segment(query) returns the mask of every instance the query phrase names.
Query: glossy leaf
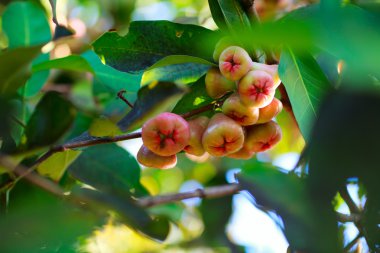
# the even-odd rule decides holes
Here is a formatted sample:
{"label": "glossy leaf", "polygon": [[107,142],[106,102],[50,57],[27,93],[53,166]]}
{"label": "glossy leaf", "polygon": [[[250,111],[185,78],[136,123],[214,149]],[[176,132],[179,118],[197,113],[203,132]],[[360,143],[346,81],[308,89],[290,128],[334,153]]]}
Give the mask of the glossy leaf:
{"label": "glossy leaf", "polygon": [[34,46],[46,43],[51,40],[51,35],[50,28],[48,23],[47,18],[43,10],[37,5],[31,2],[22,2],[17,1],[8,5],[3,15],[2,19],[2,23],[3,29],[7,36],[9,41],[9,48],[24,47],[30,46]]}
{"label": "glossy leaf", "polygon": [[223,30],[227,28],[227,26],[225,18],[219,4],[219,1],[217,0],[208,0],[209,7],[214,21],[219,28]]}
{"label": "glossy leaf", "polygon": [[46,176],[54,180],[55,181],[59,181],[62,177],[67,168],[68,168],[81,153],[81,151],[70,150],[66,150],[66,151],[56,153],[51,156],[37,167],[37,171],[42,175]]}
{"label": "glossy leaf", "polygon": [[114,144],[104,144],[87,148],[74,163],[70,166],[69,171],[72,176],[82,182],[92,186],[99,190],[111,193],[121,193],[128,194],[132,193],[140,195],[144,192],[140,184],[140,168],[135,158],[124,149]]}
{"label": "glossy leaf", "polygon": [[93,43],[95,52],[109,65],[119,70],[127,72],[138,72],[146,69],[166,56],[173,55],[187,55],[202,58],[206,60],[212,61],[212,56],[213,48],[216,42],[215,33],[199,26],[191,25],[178,24],[167,21],[136,21],[131,23],[128,34],[124,37],[119,36],[116,32],[110,32],[106,33]]}
{"label": "glossy leaf", "polygon": [[99,211],[99,208],[96,208],[96,206],[100,206],[107,209],[111,209],[117,212],[121,216],[121,220],[128,226],[139,231],[147,236],[159,241],[164,241],[169,233],[169,224],[167,220],[159,217],[153,218],[148,215],[145,210],[137,206],[134,201],[126,196],[122,196],[115,194],[109,194],[88,189],[82,189],[74,191],[74,196],[86,200],[91,204]]}
{"label": "glossy leaf", "polygon": [[85,72],[89,72],[93,73],[93,70],[88,62],[80,56],[78,55],[70,55],[66,57],[65,57],[42,62],[38,64],[34,65],[32,69],[34,73],[36,72],[53,69],[58,69],[74,71]]}
{"label": "glossy leaf", "polygon": [[63,98],[62,96],[55,92],[49,92],[43,97],[37,105],[27,124],[25,131],[27,142],[27,147],[30,148],[40,147],[52,144],[60,138],[68,129],[71,125],[75,117],[76,112],[72,104]]}
{"label": "glossy leaf", "polygon": [[118,126],[124,131],[129,131],[134,130],[142,126],[145,121],[150,118],[173,107],[184,93],[185,93],[185,89],[179,87],[173,83],[163,82],[154,82],[141,88],[138,93],[138,98],[134,105],[133,109],[121,120],[118,122]]}
{"label": "glossy leaf", "polygon": [[10,49],[0,54],[0,78],[2,81],[0,85],[0,94],[7,95],[14,93],[17,89],[24,85],[30,76],[31,75],[30,66],[33,60],[40,54],[41,50],[41,46],[36,46],[32,47],[21,47],[13,49]]}
{"label": "glossy leaf", "polygon": [[332,89],[325,75],[313,57],[309,54],[305,52],[301,54],[296,52],[291,49],[288,49],[282,53],[279,67],[279,72],[280,78],[284,84],[290,100],[295,117],[302,133],[307,142],[310,138],[310,134],[314,123],[318,115],[318,112],[321,102],[328,93]]}
{"label": "glossy leaf", "polygon": [[191,63],[206,65],[213,66],[217,66],[217,65],[209,61],[205,60],[201,58],[185,55],[170,55],[163,58],[148,68],[147,71],[156,68],[161,68],[170,65],[178,64]]}

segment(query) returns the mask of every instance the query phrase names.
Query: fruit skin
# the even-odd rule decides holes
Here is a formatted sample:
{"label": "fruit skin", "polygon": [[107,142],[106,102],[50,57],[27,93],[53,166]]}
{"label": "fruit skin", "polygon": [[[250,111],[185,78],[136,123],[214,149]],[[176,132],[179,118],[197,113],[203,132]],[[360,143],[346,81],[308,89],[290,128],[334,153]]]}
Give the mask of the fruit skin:
{"label": "fruit skin", "polygon": [[227,157],[236,159],[240,159],[247,160],[252,158],[255,154],[255,152],[251,151],[244,145],[243,146],[241,149],[234,153],[227,155]]}
{"label": "fruit skin", "polygon": [[234,120],[239,124],[243,126],[245,126],[252,125],[256,123],[259,117],[259,109],[255,107],[246,106],[241,100],[239,95],[236,93],[234,93],[225,100],[222,107],[222,112],[226,115]]}
{"label": "fruit skin", "polygon": [[275,121],[271,121],[263,124],[254,125],[246,128],[247,129],[245,146],[249,150],[255,152],[262,152],[267,150],[271,148],[281,140],[282,136],[282,132],[280,127]]}
{"label": "fruit skin", "polygon": [[238,81],[250,71],[252,67],[253,63],[249,55],[243,48],[236,46],[230,46],[225,49],[221,54],[219,60],[219,68],[221,73],[229,80],[234,81]]}
{"label": "fruit skin", "polygon": [[145,122],[142,128],[142,139],[143,143],[148,149],[157,154],[161,156],[168,156],[173,155],[181,151],[188,143],[190,138],[190,134],[189,123],[180,116],[176,114],[165,112]]}
{"label": "fruit skin", "polygon": [[259,117],[257,121],[258,125],[259,124],[265,123],[270,121],[275,117],[282,111],[283,107],[282,103],[279,99],[275,98],[273,98],[272,102],[268,105],[264,107],[259,109]]}
{"label": "fruit skin", "polygon": [[272,78],[274,83],[275,88],[277,88],[281,83],[281,81],[278,74],[278,66],[277,64],[273,65],[269,65],[261,63],[253,62],[252,65],[252,70],[261,70],[266,72],[271,75]]}
{"label": "fruit skin", "polygon": [[267,106],[272,100],[274,96],[275,92],[275,88],[273,80],[271,76],[267,72],[260,70],[249,71],[238,83],[238,92],[243,103],[248,106],[252,106],[260,108]]}
{"label": "fruit skin", "polygon": [[205,152],[205,151],[202,144],[202,138],[203,134],[207,127],[209,120],[206,116],[201,116],[194,119],[188,121],[189,126],[190,130],[190,139],[187,146],[184,149],[186,153],[197,156],[202,156]]}
{"label": "fruit skin", "polygon": [[223,38],[219,40],[215,47],[213,54],[213,58],[215,62],[218,62],[221,54],[227,47],[232,46],[237,44],[229,37],[223,37]]}
{"label": "fruit skin", "polygon": [[221,97],[227,93],[236,89],[236,85],[234,82],[227,79],[220,73],[219,69],[215,67],[211,67],[206,74],[205,81],[205,85],[207,94],[213,99],[217,99]]}
{"label": "fruit skin", "polygon": [[221,113],[217,113],[211,118],[207,128],[203,135],[202,139],[202,143],[204,148],[210,155],[217,156],[224,156],[238,151],[243,146],[244,140],[244,133],[243,129],[240,125],[230,118]]}
{"label": "fruit skin", "polygon": [[137,154],[137,159],[139,163],[147,167],[149,167],[161,169],[169,169],[175,167],[175,166],[177,162],[177,156],[175,155],[165,156],[161,156],[156,154],[143,145],[142,145]]}

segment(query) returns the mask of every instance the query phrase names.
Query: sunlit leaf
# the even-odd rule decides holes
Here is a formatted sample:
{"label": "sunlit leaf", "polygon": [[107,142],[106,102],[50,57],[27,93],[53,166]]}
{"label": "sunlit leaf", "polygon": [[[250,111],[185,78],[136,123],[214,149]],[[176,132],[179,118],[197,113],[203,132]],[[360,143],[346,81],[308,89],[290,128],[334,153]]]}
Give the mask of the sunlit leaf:
{"label": "sunlit leaf", "polygon": [[82,57],[78,55],[69,55],[69,56],[61,58],[54,59],[49,61],[45,61],[38,64],[34,65],[32,69],[34,73],[37,72],[45,70],[56,69],[69,70],[74,71],[85,72],[89,72],[93,73],[93,70],[88,62]]}

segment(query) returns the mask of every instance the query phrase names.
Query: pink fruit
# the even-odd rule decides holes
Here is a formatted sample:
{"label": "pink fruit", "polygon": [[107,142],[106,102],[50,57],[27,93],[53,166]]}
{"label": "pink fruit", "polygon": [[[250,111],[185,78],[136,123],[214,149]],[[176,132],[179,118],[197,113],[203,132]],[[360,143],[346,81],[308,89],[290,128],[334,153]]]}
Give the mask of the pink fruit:
{"label": "pink fruit", "polygon": [[249,71],[239,82],[238,87],[238,92],[243,103],[248,106],[252,106],[260,108],[267,106],[272,100],[274,96],[275,92],[275,88],[273,80],[271,76],[267,72],[260,70]]}
{"label": "pink fruit", "polygon": [[243,146],[244,140],[244,133],[243,129],[240,125],[230,118],[221,113],[216,113],[211,119],[206,130],[203,135],[202,139],[202,143],[204,148],[210,155],[217,156],[224,156],[237,151]]}
{"label": "pink fruit", "polygon": [[281,102],[281,101],[276,98],[273,98],[272,102],[268,105],[264,107],[259,109],[259,117],[257,121],[258,124],[265,123],[270,121],[279,114],[282,110],[283,106]]}
{"label": "pink fruit", "polygon": [[206,91],[211,98],[217,99],[221,97],[227,93],[236,89],[236,84],[232,81],[226,79],[220,72],[218,68],[213,67],[208,70],[208,71],[205,78],[205,83]]}
{"label": "pink fruit", "polygon": [[154,118],[146,121],[142,128],[142,140],[144,144],[148,149],[157,154],[161,156],[168,156],[173,155],[181,151],[188,143],[190,138],[190,134],[189,123],[180,116],[176,114],[166,112],[160,114]]}
{"label": "pink fruit", "polygon": [[282,136],[282,132],[280,126],[276,123],[274,121],[270,121],[270,122],[262,124],[254,125],[246,128],[247,130],[245,146],[246,146],[248,150],[255,152],[262,152],[267,150],[271,148],[280,141]]}
{"label": "pink fruit", "polygon": [[142,145],[137,154],[137,159],[139,163],[147,167],[162,169],[167,169],[175,167],[176,163],[177,163],[177,159],[176,155],[165,156],[161,156],[156,154],[143,145]]}
{"label": "pink fruit", "polygon": [[252,125],[256,123],[258,119],[259,115],[259,109],[255,107],[247,106],[241,101],[240,96],[236,93],[234,93],[224,101],[222,108],[222,112],[226,115],[234,120],[241,125],[244,126]]}
{"label": "pink fruit", "polygon": [[202,156],[205,152],[205,151],[202,144],[202,138],[203,134],[207,127],[209,120],[206,116],[201,116],[194,119],[188,121],[189,126],[190,130],[190,139],[187,146],[184,149],[186,153],[191,154],[197,156]]}
{"label": "pink fruit", "polygon": [[243,147],[238,151],[234,153],[227,155],[227,157],[236,159],[240,159],[247,160],[252,158],[255,154],[255,152],[248,150],[243,144]]}
{"label": "pink fruit", "polygon": [[249,72],[252,67],[252,61],[249,55],[243,48],[235,46],[230,46],[225,49],[221,54],[219,60],[219,68],[221,73],[229,80],[233,81],[237,81],[241,79],[245,75]]}
{"label": "pink fruit", "polygon": [[277,88],[281,83],[281,81],[278,74],[278,65],[270,65],[254,62],[253,61],[252,70],[262,70],[270,74],[273,80],[275,88]]}

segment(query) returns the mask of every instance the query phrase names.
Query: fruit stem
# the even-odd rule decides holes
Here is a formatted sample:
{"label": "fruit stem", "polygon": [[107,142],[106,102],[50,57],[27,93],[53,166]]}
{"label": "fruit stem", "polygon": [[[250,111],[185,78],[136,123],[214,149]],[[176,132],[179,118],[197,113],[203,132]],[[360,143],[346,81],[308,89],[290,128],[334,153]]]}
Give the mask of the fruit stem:
{"label": "fruit stem", "polygon": [[124,96],[124,95],[126,92],[126,90],[121,90],[117,93],[117,97],[124,101],[130,108],[134,108],[133,107],[132,103],[129,102]]}

